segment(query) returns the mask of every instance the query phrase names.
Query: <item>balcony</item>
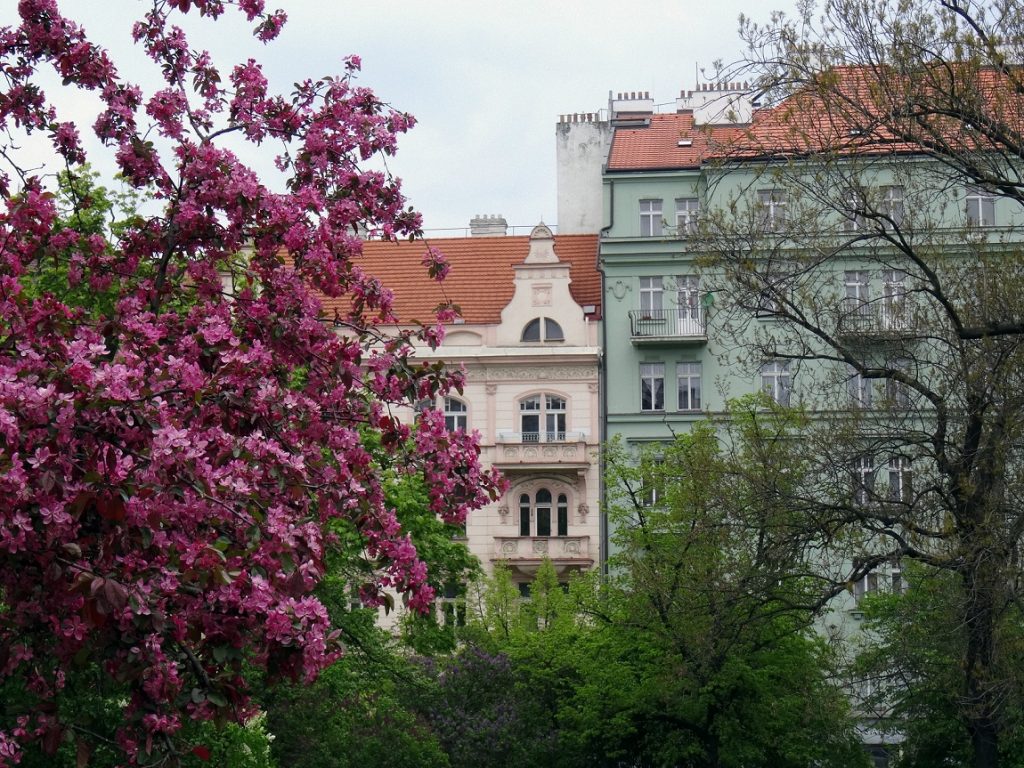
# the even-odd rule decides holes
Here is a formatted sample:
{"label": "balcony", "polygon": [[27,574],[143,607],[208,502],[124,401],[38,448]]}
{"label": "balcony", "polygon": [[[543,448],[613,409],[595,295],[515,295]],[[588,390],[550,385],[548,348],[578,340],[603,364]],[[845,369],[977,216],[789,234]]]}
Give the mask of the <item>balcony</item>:
{"label": "balcony", "polygon": [[590,549],[590,536],[536,537],[518,536],[520,537],[495,537],[492,561],[504,561],[515,571],[524,576],[532,576],[545,558],[549,559],[560,574],[570,570],[582,570],[590,568],[594,562]]}
{"label": "balcony", "polygon": [[704,308],[695,306],[670,309],[644,310],[629,310],[631,341],[637,345],[665,343],[666,342],[703,344],[707,342],[706,319]]}
{"label": "balcony", "polygon": [[586,432],[529,432],[525,433],[501,432],[498,436],[498,443],[495,447],[494,465],[505,472],[514,471],[534,471],[543,469],[576,472],[585,472],[590,466],[591,462],[586,443]]}
{"label": "balcony", "polygon": [[907,301],[888,301],[857,303],[851,302],[844,304],[838,320],[838,333],[844,337],[866,337],[883,339],[903,335],[911,329],[911,312]]}

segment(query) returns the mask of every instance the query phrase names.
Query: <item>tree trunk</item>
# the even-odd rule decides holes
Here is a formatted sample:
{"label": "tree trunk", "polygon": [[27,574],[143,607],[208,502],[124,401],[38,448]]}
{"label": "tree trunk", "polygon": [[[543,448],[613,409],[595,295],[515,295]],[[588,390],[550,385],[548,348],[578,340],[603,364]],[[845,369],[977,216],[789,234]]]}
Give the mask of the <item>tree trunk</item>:
{"label": "tree trunk", "polygon": [[998,746],[1001,728],[998,707],[998,696],[994,688],[997,683],[994,667],[995,651],[995,597],[998,581],[998,567],[992,562],[996,555],[988,548],[980,547],[973,551],[964,569],[966,647],[965,652],[964,706],[966,725],[971,739],[973,768],[998,768],[999,762]]}

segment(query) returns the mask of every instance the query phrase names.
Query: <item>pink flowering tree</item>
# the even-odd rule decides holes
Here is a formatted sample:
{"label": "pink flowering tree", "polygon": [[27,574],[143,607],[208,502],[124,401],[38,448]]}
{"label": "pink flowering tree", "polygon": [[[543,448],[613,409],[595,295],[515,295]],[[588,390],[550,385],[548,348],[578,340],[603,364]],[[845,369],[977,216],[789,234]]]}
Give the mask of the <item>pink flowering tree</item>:
{"label": "pink flowering tree", "polygon": [[[73,176],[86,160],[79,130],[92,130],[126,180],[159,206],[159,215],[134,217],[111,238],[79,226],[94,201],[82,196],[63,217],[47,181],[24,170],[10,150],[2,153],[0,242],[0,684],[17,684],[24,706],[0,714],[0,766],[16,765],[25,744],[37,740],[50,749],[75,737],[75,727],[56,704],[69,674],[89,663],[126,687],[118,745],[129,764],[174,764],[185,748],[175,737],[187,719],[245,718],[250,711],[245,668],[310,680],[343,650],[314,594],[329,555],[366,560],[376,576],[361,589],[364,602],[380,603],[387,590],[402,594],[414,610],[433,600],[424,565],[384,499],[382,478],[397,467],[425,478],[432,511],[454,523],[496,494],[501,480],[480,468],[475,438],[446,432],[441,414],[424,409],[409,426],[396,418],[396,408],[458,388],[458,376],[410,361],[413,344],[438,342],[440,327],[385,337],[374,326],[392,320],[390,292],[358,267],[362,233],[385,238],[416,237],[421,223],[390,176],[360,167],[375,155],[390,155],[413,119],[389,108],[353,80],[360,61],[347,58],[344,75],[299,83],[289,95],[272,94],[259,64],[250,60],[220,71],[208,52],[194,49],[174,20],[179,13],[215,19],[234,5],[264,42],[274,39],[286,15],[264,11],[263,0],[155,0],[134,26],[134,37],[162,74],[162,87],[149,95],[121,76],[109,56],[50,0],[20,0],[18,26],[0,29],[0,124],[8,136],[32,134],[50,139],[54,161]],[[43,69],[54,70],[65,88],[98,94],[103,107],[90,128],[69,122],[38,84]],[[223,144],[227,141],[266,146],[287,179],[286,192],[272,191]],[[447,268],[440,254],[427,252],[424,273],[441,280]],[[348,311],[325,318],[321,297],[344,297]],[[59,274],[66,290],[40,290],[40,273]]]}

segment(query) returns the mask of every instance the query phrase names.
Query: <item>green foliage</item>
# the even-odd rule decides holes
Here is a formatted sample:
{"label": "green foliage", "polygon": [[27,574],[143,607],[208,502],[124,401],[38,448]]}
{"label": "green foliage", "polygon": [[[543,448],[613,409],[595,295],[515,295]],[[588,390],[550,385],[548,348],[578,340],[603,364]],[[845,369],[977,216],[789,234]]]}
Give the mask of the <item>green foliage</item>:
{"label": "green foliage", "polygon": [[[862,706],[880,719],[881,726],[903,739],[897,768],[923,768],[934,765],[967,766],[972,764],[971,742],[961,716],[965,708],[958,660],[964,657],[967,642],[963,625],[957,621],[963,596],[954,574],[914,562],[904,563],[902,574],[909,587],[900,594],[878,592],[865,597],[858,606],[864,611],[865,638],[852,666],[851,675],[865,694]],[[1024,625],[1019,606],[1011,606],[1000,621],[996,646],[1000,650],[993,664],[1000,695],[1000,718],[1006,725],[1000,745],[1000,765],[1024,766],[1024,692],[1019,672],[1024,666]]]}

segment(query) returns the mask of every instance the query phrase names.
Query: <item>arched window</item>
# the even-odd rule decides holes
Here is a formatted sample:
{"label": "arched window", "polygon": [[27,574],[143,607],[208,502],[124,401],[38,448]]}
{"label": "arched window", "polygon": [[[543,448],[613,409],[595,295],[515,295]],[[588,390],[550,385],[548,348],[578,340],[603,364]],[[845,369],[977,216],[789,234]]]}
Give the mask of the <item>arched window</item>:
{"label": "arched window", "polygon": [[468,429],[468,410],[465,403],[453,397],[445,397],[444,404],[445,426],[450,431],[454,431],[458,429],[465,431]]}
{"label": "arched window", "polygon": [[528,323],[524,328],[521,339],[524,342],[543,342],[564,341],[564,334],[559,324],[551,318],[536,318]]}
{"label": "arched window", "polygon": [[540,488],[532,496],[526,492],[519,496],[519,536],[552,537],[552,523],[554,517],[555,535],[563,537],[568,535],[568,498],[566,494],[558,494],[557,503],[553,502],[552,492],[547,488]]}
{"label": "arched window", "polygon": [[566,440],[566,398],[548,394],[538,394],[520,400],[520,430],[523,442],[560,442]]}

